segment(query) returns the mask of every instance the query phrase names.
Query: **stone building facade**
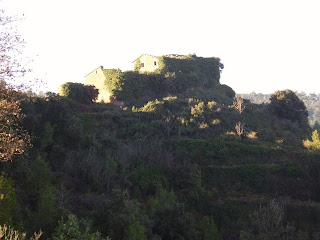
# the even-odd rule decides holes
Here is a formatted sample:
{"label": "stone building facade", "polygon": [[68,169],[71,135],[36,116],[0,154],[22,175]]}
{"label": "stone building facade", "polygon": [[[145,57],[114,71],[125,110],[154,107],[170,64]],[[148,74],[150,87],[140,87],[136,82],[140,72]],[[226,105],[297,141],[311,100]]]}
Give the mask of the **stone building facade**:
{"label": "stone building facade", "polygon": [[[105,83],[107,79],[107,77],[105,73],[106,69],[105,68],[104,70],[102,65],[85,76],[85,85],[92,85],[96,87],[99,91],[99,94],[97,99],[96,102],[102,102],[109,103],[111,102],[116,105],[122,105],[123,103],[115,100],[113,96],[112,96]],[[157,69],[159,68],[159,59],[158,57],[147,54],[143,54],[133,62],[134,66],[134,70],[136,70],[140,72],[153,72]]]}
{"label": "stone building facade", "polygon": [[101,66],[91,72],[85,76],[85,85],[92,85],[96,87],[99,91],[98,99],[95,101],[99,102],[103,102],[108,103],[111,101],[110,98],[111,95],[109,91],[106,86],[105,82],[106,80],[106,76],[104,72],[103,66]]}
{"label": "stone building facade", "polygon": [[134,70],[138,70],[140,72],[153,72],[157,69],[159,68],[159,61],[158,57],[152,55],[144,54],[140,56],[140,57],[133,61],[134,69]]}

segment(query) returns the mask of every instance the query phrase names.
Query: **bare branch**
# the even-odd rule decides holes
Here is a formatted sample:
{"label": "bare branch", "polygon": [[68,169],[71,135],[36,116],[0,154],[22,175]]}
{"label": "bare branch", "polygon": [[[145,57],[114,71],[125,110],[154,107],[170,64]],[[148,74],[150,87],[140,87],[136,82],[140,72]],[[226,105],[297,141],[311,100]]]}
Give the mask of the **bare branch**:
{"label": "bare branch", "polygon": [[20,35],[17,32],[16,27],[11,24],[21,19],[18,17],[9,17],[4,15],[4,11],[0,9],[0,161],[12,161],[14,156],[24,153],[25,149],[29,146],[31,146],[30,141],[30,135],[20,127],[24,114],[21,113],[19,92],[15,90],[9,82],[16,82],[17,78],[23,76],[27,71],[21,63],[22,60],[19,57],[24,47],[24,42]]}
{"label": "bare branch", "polygon": [[236,97],[234,100],[233,105],[236,111],[237,111],[241,114],[244,110],[245,109],[244,100],[240,97]]}
{"label": "bare branch", "polygon": [[242,125],[240,121],[236,124],[235,128],[236,132],[239,137],[240,141],[241,139],[242,134],[243,136],[244,129],[244,125]]}

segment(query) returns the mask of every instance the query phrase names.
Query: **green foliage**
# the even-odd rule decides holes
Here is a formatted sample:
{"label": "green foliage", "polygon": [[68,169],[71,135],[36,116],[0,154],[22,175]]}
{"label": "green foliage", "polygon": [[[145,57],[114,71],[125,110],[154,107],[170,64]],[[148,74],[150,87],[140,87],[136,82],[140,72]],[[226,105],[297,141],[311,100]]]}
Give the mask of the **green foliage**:
{"label": "green foliage", "polygon": [[157,74],[139,74],[139,72],[131,71],[123,72],[119,69],[111,69],[107,70],[103,70],[106,76],[106,80],[105,83],[111,94],[111,95],[115,96],[117,100],[128,102],[148,96],[161,96],[165,90],[165,86],[160,82],[163,82],[161,75]]}
{"label": "green foliage", "polygon": [[8,176],[8,175],[3,172],[2,172],[0,176],[0,225],[6,224],[10,226],[13,222],[13,216],[16,205],[17,205],[16,200],[16,196],[14,188],[13,182]]}
{"label": "green foliage", "polygon": [[57,240],[68,239],[80,239],[81,235],[81,234],[76,216],[70,214],[66,222],[60,221],[55,233],[53,239]]}
{"label": "green foliage", "polygon": [[59,94],[72,100],[77,101],[77,102],[86,104],[91,103],[97,99],[98,94],[98,90],[93,86],[88,86],[80,83],[76,83],[68,82],[66,83],[61,85],[59,89]]}
{"label": "green foliage", "polygon": [[[160,236],[164,239],[179,239],[182,237],[193,239],[221,239],[215,224],[213,220],[208,217],[203,217],[200,221],[196,222],[195,215],[193,219],[190,219],[191,215],[185,211],[185,206],[179,202],[177,197],[173,190],[168,191],[162,188],[159,188],[155,196],[151,198],[148,202],[148,210],[151,215],[157,222],[154,229],[156,234]],[[173,224],[172,228],[170,228],[169,233],[164,230],[166,224]],[[172,215],[177,214],[177,217]],[[184,186],[188,188],[190,186]],[[206,199],[201,199],[204,201]],[[165,221],[169,221],[168,223]]]}
{"label": "green foliage", "polygon": [[174,208],[175,204],[177,204],[177,197],[173,190],[169,191],[161,187],[157,190],[155,197],[151,197],[151,198],[148,202],[148,208],[150,212],[151,216],[155,216],[157,212],[161,212],[167,209],[171,209]]}
{"label": "green foliage", "polygon": [[[137,237],[137,235],[144,236],[143,231],[143,225],[147,224],[148,222],[147,216],[141,211],[140,205],[135,199],[130,199],[127,191],[113,190],[109,199],[103,199],[101,206],[96,207],[93,218],[93,222],[94,224],[100,232],[111,237],[113,239],[125,239],[126,234],[132,234],[132,237]],[[131,230],[130,228],[131,223]]]}
{"label": "green foliage", "polygon": [[57,211],[56,206],[56,197],[53,191],[54,190],[52,186],[47,185],[42,189],[41,189],[38,202],[37,211],[34,217],[34,218],[37,222],[37,225],[42,227],[41,228],[45,230],[46,229],[51,230],[50,227],[51,229],[53,223],[56,218]]}
{"label": "green foliage", "polygon": [[133,216],[130,222],[129,227],[126,231],[125,236],[125,240],[146,240],[148,239],[146,233],[145,235],[145,230],[144,226],[139,223],[135,218],[134,216]]}
{"label": "green foliage", "polygon": [[79,221],[77,217],[73,214],[69,214],[68,219],[64,220],[66,221],[61,220],[53,235],[53,240],[82,240],[86,239],[95,240],[111,240],[108,236],[106,239],[102,238],[100,233],[98,232],[92,233],[90,226],[88,222],[84,220]]}
{"label": "green foliage", "polygon": [[300,240],[304,240],[308,239],[306,234],[300,231],[296,231],[296,229],[289,223],[285,222],[285,214],[284,205],[279,202],[273,199],[267,206],[260,206],[260,208],[252,213],[250,216],[254,228],[248,231],[240,231],[240,240],[249,240],[260,239],[269,240],[280,239],[289,240],[293,239]]}
{"label": "green foliage", "polygon": [[315,130],[314,132],[313,130],[312,137],[312,141],[311,141],[308,139],[303,141],[303,144],[308,150],[313,151],[319,151],[320,149],[320,140],[319,135],[317,130]]}
{"label": "green foliage", "polygon": [[[60,88],[66,98],[49,93],[40,97],[29,97],[20,104],[26,116],[24,126],[33,136],[33,148],[10,165],[6,163],[0,165],[0,172],[7,172],[10,176],[2,174],[0,178],[0,220],[31,232],[41,228],[44,232],[44,239],[102,239],[107,236],[117,239],[233,239],[237,239],[241,229],[252,228],[246,232],[248,238],[286,239],[284,235],[288,233],[287,224],[278,224],[285,219],[278,216],[283,213],[262,207],[249,217],[249,210],[262,204],[275,195],[284,197],[293,210],[290,217],[298,223],[300,228],[307,227],[310,238],[319,227],[320,171],[319,154],[316,150],[306,154],[301,147],[301,141],[308,133],[305,108],[291,91],[279,91],[272,96],[270,106],[252,104],[246,100],[246,109],[241,116],[241,122],[245,124],[247,132],[256,132],[257,138],[239,140],[232,134],[238,115],[231,106],[235,93],[229,86],[219,84],[221,70],[223,66],[218,58],[202,58],[190,55],[177,58],[166,56],[159,59],[157,72],[140,74],[138,70],[140,62],[136,61],[135,71],[123,72],[119,69],[105,70],[106,86],[118,100],[126,101],[127,107],[120,108],[107,104],[81,104],[93,102],[97,92],[94,88],[68,82]],[[318,148],[319,136],[315,132],[308,148]],[[275,234],[271,237],[265,232],[266,226],[277,224]],[[300,237],[290,233],[291,240]]]}
{"label": "green foliage", "polygon": [[[259,138],[238,140],[232,133],[237,116],[231,105],[233,100],[218,85],[206,89],[200,88],[190,89],[182,94],[150,101],[139,99],[144,94],[154,97],[153,89],[160,89],[162,74],[145,74],[145,79],[136,77],[138,73],[123,73],[119,70],[115,75],[128,76],[126,86],[122,85],[126,80],[120,79],[118,91],[128,100],[136,98],[140,100],[134,106],[118,108],[109,104],[97,104],[85,105],[57,96],[31,99],[23,103],[23,109],[27,119],[25,123],[35,136],[33,142],[34,148],[15,165],[10,168],[5,165],[0,165],[1,171],[10,172],[10,177],[15,180],[19,203],[14,219],[29,233],[42,228],[46,238],[50,238],[59,224],[58,219],[65,218],[70,213],[88,219],[87,224],[92,220],[92,228],[113,239],[219,239],[219,231],[224,239],[234,239],[241,229],[245,229],[248,218],[247,209],[271,196],[292,196],[303,205],[305,200],[319,201],[319,168],[317,153],[305,154],[299,146],[293,149],[290,143],[283,144],[280,140],[294,138],[301,144],[302,137],[306,131],[302,129],[300,123],[277,117],[264,105],[257,105],[246,102],[246,111],[241,113],[248,132],[255,131]],[[308,230],[317,229],[316,212],[310,217],[304,217],[313,224]],[[82,219],[78,219],[80,236],[84,234],[86,228]],[[150,84],[150,88],[143,93],[136,90],[142,84]],[[168,74],[166,82],[175,83],[174,74]],[[301,219],[299,227],[307,222]],[[177,89],[183,86],[177,84]],[[92,236],[91,229],[88,233]]]}
{"label": "green foliage", "polygon": [[164,56],[159,58],[159,72],[163,74],[170,73],[174,73],[174,75],[177,80],[181,84],[176,90],[183,88],[183,82],[187,86],[195,87],[199,86],[202,87],[209,88],[213,86],[219,82],[221,69],[223,69],[223,64],[221,64],[219,58],[206,58],[198,57],[194,55],[188,55],[177,58]]}
{"label": "green foliage", "polygon": [[242,181],[249,186],[255,189],[261,189],[264,183],[265,176],[265,172],[263,168],[261,166],[257,165],[251,165],[247,164],[247,165],[237,167],[233,167],[230,169],[233,176],[237,176]]}
{"label": "green foliage", "polygon": [[307,121],[308,113],[305,104],[298,97],[295,93],[290,90],[286,90],[282,91],[278,91],[273,94],[270,99],[271,100],[270,105],[271,110],[279,117],[288,119],[293,122],[296,121],[300,122]]}
{"label": "green foliage", "polygon": [[205,185],[217,186],[218,190],[223,190],[236,191],[239,189],[245,189],[249,192],[261,192],[266,182],[265,169],[259,165],[255,164],[246,164],[244,165],[224,166],[218,167],[218,166],[210,170],[208,169],[206,173]]}
{"label": "green foliage", "polygon": [[[315,94],[313,93],[307,94],[303,92],[296,92],[296,94],[305,104],[307,108],[309,115],[309,122],[311,126],[315,126],[316,122],[320,122],[320,94]],[[260,104],[265,104],[270,102],[270,100],[271,94],[268,94],[256,93],[253,92],[249,94],[236,94],[239,96],[243,98],[248,99],[253,103]],[[316,128],[314,129],[320,131],[320,127],[318,129]]]}
{"label": "green foliage", "polygon": [[199,88],[210,89],[219,88],[220,94],[229,97],[230,95],[234,95],[231,88],[224,86],[220,86],[219,82],[220,76],[220,71],[223,66],[218,58],[203,58],[189,55],[181,58],[159,57],[159,67],[155,73],[140,73],[136,70],[140,69],[139,62],[136,60],[135,71],[129,71],[123,72],[119,69],[104,70],[104,72],[106,79],[105,83],[111,94],[118,100],[124,101],[128,103],[138,99],[153,99],[165,96],[169,94],[180,94],[194,88],[199,89]]}
{"label": "green foliage", "polygon": [[191,115],[195,117],[199,117],[203,116],[203,114],[205,110],[205,105],[203,101],[199,102],[198,104],[191,108]]}
{"label": "green foliage", "polygon": [[305,176],[304,175],[301,168],[295,163],[288,161],[284,161],[279,164],[270,166],[270,169],[269,169],[272,174],[277,175],[283,177],[287,179],[291,178],[296,179],[298,178],[301,179]]}
{"label": "green foliage", "polygon": [[133,182],[134,186],[134,190],[133,188],[135,198],[136,197],[139,198],[142,196],[146,196],[154,194],[158,188],[164,186],[168,185],[168,181],[166,177],[165,170],[160,168],[154,168],[148,167],[150,168],[143,167],[143,163],[144,159],[141,160],[142,166],[138,167],[134,170],[133,169],[132,177],[129,179]]}
{"label": "green foliage", "polygon": [[51,122],[46,122],[44,125],[43,132],[41,133],[43,133],[42,137],[43,135],[41,142],[41,147],[44,149],[48,146],[53,143],[53,139],[54,129],[50,123]]}
{"label": "green foliage", "polygon": [[64,129],[64,132],[66,139],[65,139],[68,144],[69,142],[69,145],[77,146],[77,142],[78,144],[84,139],[83,128],[83,124],[82,126],[81,121],[78,117],[74,116],[67,120],[67,123]]}
{"label": "green foliage", "polygon": [[230,87],[224,84],[220,84],[222,85],[219,85],[215,87],[218,91],[220,94],[232,99],[235,97],[235,91]]}
{"label": "green foliage", "polygon": [[213,219],[207,216],[205,216],[198,222],[197,226],[199,230],[201,235],[201,239],[210,240],[220,240],[221,238],[221,237],[218,231],[215,223]]}
{"label": "green foliage", "polygon": [[262,104],[263,105],[252,104],[246,100],[246,110],[242,115],[243,121],[246,125],[246,131],[249,127],[253,131],[257,132],[257,135],[261,140],[271,142],[282,142],[286,145],[300,147],[302,139],[305,139],[311,133],[311,129],[308,123],[307,114],[308,114],[304,104],[293,92],[289,90],[279,91],[272,95],[270,105]]}
{"label": "green foliage", "polygon": [[[267,157],[273,158],[277,158],[285,155],[285,152],[281,149],[278,148],[274,149],[266,147],[258,143],[246,142],[244,143],[236,141],[229,141],[225,139],[220,138],[212,139],[177,139],[171,140],[167,142],[168,147],[175,155],[177,159],[182,159],[186,162],[196,163],[200,165],[225,163],[233,160],[237,162],[241,161],[241,158],[245,158],[249,159],[252,158],[257,160],[255,161],[261,161]],[[189,153],[186,155],[185,153]]]}
{"label": "green foliage", "polygon": [[164,211],[157,212],[156,219],[155,217],[154,221],[153,233],[159,236],[163,239],[171,240],[180,239],[199,239],[200,231],[196,228],[197,224],[195,217],[191,213],[187,211],[184,205],[180,203],[176,203],[171,208],[162,210]]}
{"label": "green foliage", "polygon": [[119,91],[123,91],[122,86],[123,88],[122,77],[122,71],[119,69],[107,69],[103,71],[105,75],[107,80],[106,79],[105,84],[109,90],[112,96],[113,95],[117,95],[115,94]]}
{"label": "green foliage", "polygon": [[44,237],[48,237],[52,232],[57,221],[57,213],[58,213],[56,196],[54,192],[55,190],[52,184],[52,176],[50,168],[47,162],[43,158],[39,157],[32,163],[31,169],[32,173],[32,177],[30,180],[33,185],[33,192],[30,193],[36,198],[35,205],[33,211],[28,213],[29,220],[27,225],[26,223],[26,227],[32,231],[36,231],[38,229],[42,229],[44,232]]}
{"label": "green foliage", "polygon": [[141,67],[141,63],[140,59],[137,59],[135,62],[134,69],[133,67],[134,71],[139,71],[139,70]]}

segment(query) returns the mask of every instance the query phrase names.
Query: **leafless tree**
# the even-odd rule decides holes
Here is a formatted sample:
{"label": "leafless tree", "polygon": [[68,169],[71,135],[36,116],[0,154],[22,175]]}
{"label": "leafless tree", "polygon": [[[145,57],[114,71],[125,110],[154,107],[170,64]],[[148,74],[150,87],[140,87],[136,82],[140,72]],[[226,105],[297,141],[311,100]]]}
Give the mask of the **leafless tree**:
{"label": "leafless tree", "polygon": [[295,227],[290,223],[285,221],[285,210],[283,204],[276,200],[271,200],[267,206],[262,206],[257,210],[250,214],[251,224],[254,229],[249,230],[240,232],[240,240],[253,240],[260,239],[271,240],[278,239],[289,240],[293,239],[300,240],[304,240],[309,239],[305,233],[301,231],[297,231]]}
{"label": "leafless tree", "polygon": [[241,114],[244,110],[245,109],[244,100],[240,97],[236,97],[233,102],[233,105],[236,111],[237,111]]}
{"label": "leafless tree", "polygon": [[19,18],[5,16],[4,11],[0,11],[0,161],[12,161],[14,155],[21,154],[30,143],[30,137],[27,132],[21,128],[21,122],[24,116],[21,112],[20,104],[21,94],[15,90],[13,88],[9,83],[14,81],[17,78],[24,75],[25,71],[21,65],[18,56],[21,52],[24,46],[24,42],[21,37],[17,32],[15,27],[11,25]]}
{"label": "leafless tree", "polygon": [[244,124],[243,126],[240,121],[236,124],[235,128],[236,132],[239,137],[240,141],[241,139],[241,135],[242,137],[244,130],[244,126],[243,128]]}
{"label": "leafless tree", "polygon": [[[0,224],[0,239],[21,240],[25,240],[26,238],[26,234],[24,233],[20,234],[17,230],[15,230],[9,226],[3,225],[2,227]],[[40,239],[40,238],[43,233],[40,229],[39,233],[35,232],[34,234],[35,235],[31,237],[30,240],[36,240]]]}
{"label": "leafless tree", "polygon": [[24,40],[18,32],[15,25],[16,22],[22,19],[19,17],[6,16],[3,10],[0,10],[0,80],[5,81],[8,83],[12,83],[17,78],[23,76],[27,71],[21,62],[21,55],[23,51],[25,44]]}

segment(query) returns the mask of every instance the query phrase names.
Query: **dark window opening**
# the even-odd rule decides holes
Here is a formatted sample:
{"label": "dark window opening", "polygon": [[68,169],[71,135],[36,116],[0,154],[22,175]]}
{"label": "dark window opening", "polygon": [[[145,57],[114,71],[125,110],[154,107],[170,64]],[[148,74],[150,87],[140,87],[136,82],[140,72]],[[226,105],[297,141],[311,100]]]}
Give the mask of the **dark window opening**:
{"label": "dark window opening", "polygon": [[155,62],[154,60],[154,66],[158,65],[157,64],[156,60]]}
{"label": "dark window opening", "polygon": [[144,63],[141,63],[141,67],[144,67]]}

